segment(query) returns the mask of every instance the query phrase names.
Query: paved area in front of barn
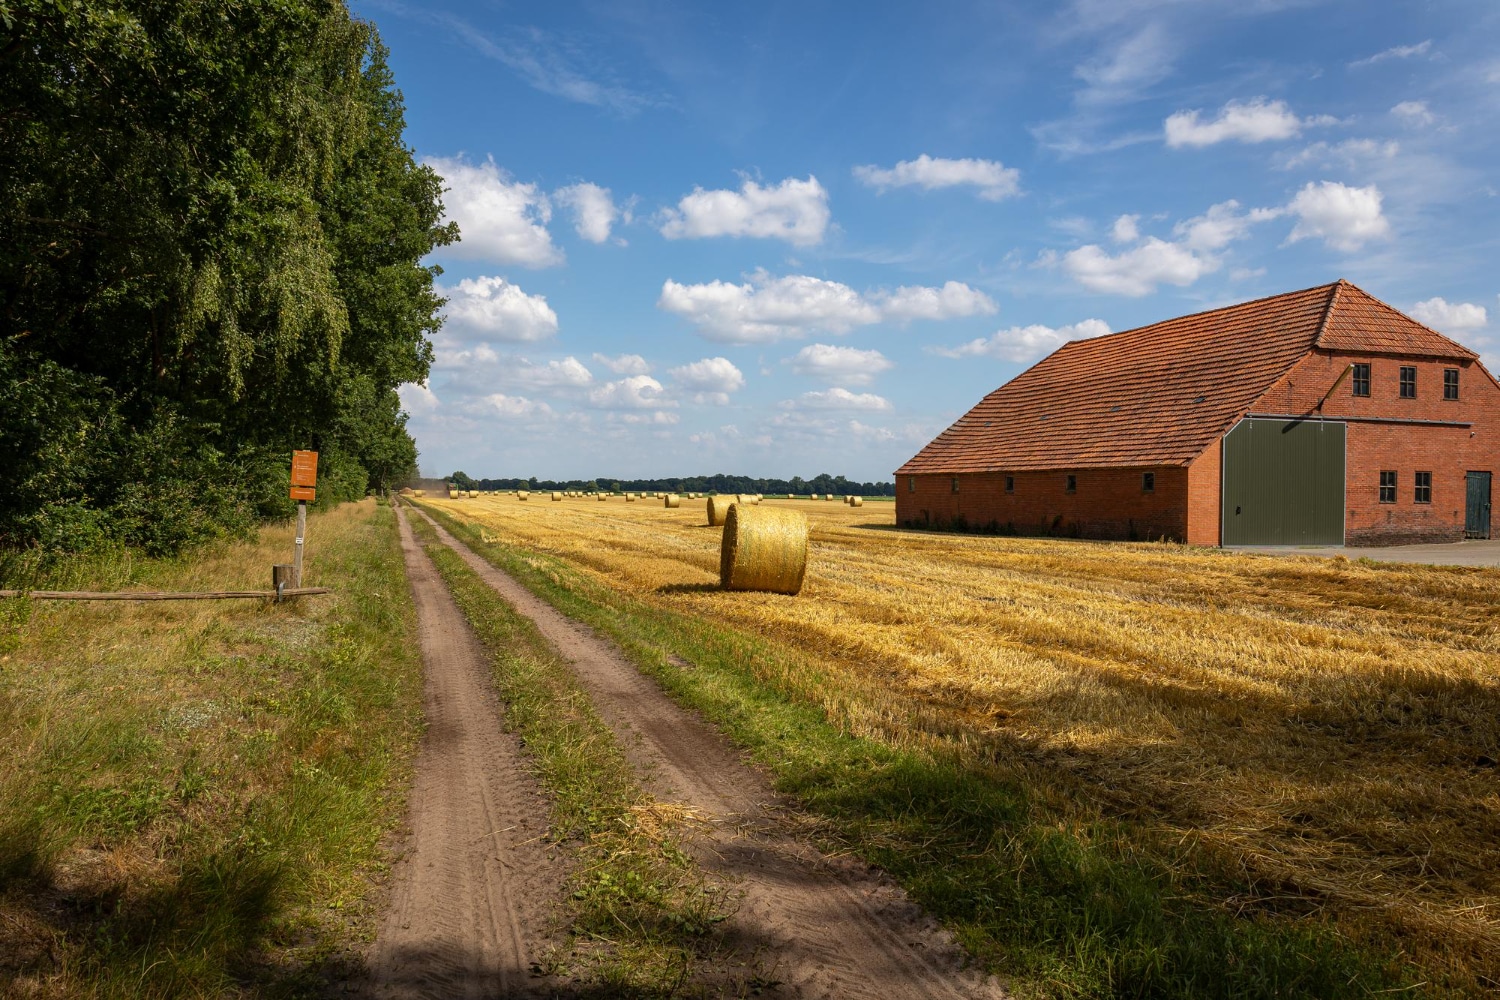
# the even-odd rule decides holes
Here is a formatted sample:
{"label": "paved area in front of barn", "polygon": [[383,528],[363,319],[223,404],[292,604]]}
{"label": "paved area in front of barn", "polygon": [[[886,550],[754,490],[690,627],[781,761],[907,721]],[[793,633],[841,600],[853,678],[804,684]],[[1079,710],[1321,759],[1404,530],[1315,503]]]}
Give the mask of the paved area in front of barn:
{"label": "paved area in front of barn", "polygon": [[1315,546],[1233,546],[1225,547],[1234,551],[1279,555],[1330,556],[1342,555],[1350,559],[1368,558],[1377,561],[1456,566],[1500,567],[1500,539],[1470,540],[1452,543],[1418,544],[1379,547]]}

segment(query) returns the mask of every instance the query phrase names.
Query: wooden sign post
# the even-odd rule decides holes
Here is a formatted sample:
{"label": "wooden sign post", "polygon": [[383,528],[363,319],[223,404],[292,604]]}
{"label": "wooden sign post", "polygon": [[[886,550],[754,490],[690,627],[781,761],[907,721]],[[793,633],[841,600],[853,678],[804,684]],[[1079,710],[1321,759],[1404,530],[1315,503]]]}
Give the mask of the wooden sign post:
{"label": "wooden sign post", "polygon": [[298,502],[293,569],[293,587],[300,588],[302,584],[302,568],[307,506],[307,502],[315,499],[315,491],[317,468],[317,451],[293,451],[292,457],[290,497]]}

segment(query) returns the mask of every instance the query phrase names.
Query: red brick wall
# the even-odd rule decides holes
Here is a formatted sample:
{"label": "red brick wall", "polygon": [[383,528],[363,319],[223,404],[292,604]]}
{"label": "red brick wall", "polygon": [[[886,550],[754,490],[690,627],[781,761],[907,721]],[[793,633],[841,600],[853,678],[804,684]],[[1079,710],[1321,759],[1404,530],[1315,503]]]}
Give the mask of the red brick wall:
{"label": "red brick wall", "polygon": [[[1251,409],[1256,413],[1309,413],[1347,365],[1357,361],[1371,364],[1371,396],[1353,397],[1351,376],[1343,379],[1321,410],[1327,417],[1354,416],[1470,422],[1469,428],[1350,422],[1347,428],[1346,503],[1346,543],[1352,545],[1397,544],[1416,541],[1453,541],[1463,537],[1466,470],[1500,472],[1500,386],[1476,363],[1315,352],[1298,364]],[[1395,504],[1379,503],[1379,471],[1396,470],[1398,487]],[[1432,503],[1420,505],[1414,501],[1415,471],[1433,472]],[[1417,367],[1417,397],[1405,400],[1399,396],[1399,366]],[[1444,368],[1460,369],[1460,400],[1451,401],[1442,398]]]}
{"label": "red brick wall", "polygon": [[[1005,472],[958,474],[959,490],[954,494],[951,475],[896,476],[897,523],[902,525],[1010,531],[1025,535],[1051,534],[1104,539],[1185,539],[1188,521],[1188,468],[1182,467],[1015,471],[1015,491],[1005,492]],[[1150,494],[1142,490],[1142,472],[1155,472],[1155,490]],[[1066,475],[1077,475],[1077,492],[1066,493]]]}
{"label": "red brick wall", "polygon": [[1200,456],[1189,465],[1187,472],[1188,503],[1186,541],[1195,545],[1218,546],[1221,542],[1221,528],[1222,448],[1219,440],[1215,440]]}

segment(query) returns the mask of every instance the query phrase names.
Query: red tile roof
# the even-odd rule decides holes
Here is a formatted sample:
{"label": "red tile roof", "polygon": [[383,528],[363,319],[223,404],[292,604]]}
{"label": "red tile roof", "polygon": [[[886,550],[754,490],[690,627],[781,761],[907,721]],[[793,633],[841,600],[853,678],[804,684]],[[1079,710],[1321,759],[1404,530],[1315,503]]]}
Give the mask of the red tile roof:
{"label": "red tile roof", "polygon": [[1335,283],[1191,315],[1096,338],[1070,342],[990,394],[896,471],[901,474],[1175,465],[1188,464],[1237,421],[1283,373],[1315,347],[1332,351],[1473,359],[1477,355],[1342,280]]}

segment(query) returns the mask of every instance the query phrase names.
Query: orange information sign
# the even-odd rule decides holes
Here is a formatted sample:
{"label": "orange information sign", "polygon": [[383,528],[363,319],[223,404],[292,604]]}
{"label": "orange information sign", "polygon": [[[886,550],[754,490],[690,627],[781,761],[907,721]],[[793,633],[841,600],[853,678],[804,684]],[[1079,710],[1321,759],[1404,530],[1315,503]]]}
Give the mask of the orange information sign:
{"label": "orange information sign", "polygon": [[293,486],[290,489],[290,498],[294,500],[305,501],[314,501],[316,492],[313,487]]}
{"label": "orange information sign", "polygon": [[291,483],[292,487],[306,487],[310,488],[316,486],[318,452],[312,451],[299,451],[292,452]]}

